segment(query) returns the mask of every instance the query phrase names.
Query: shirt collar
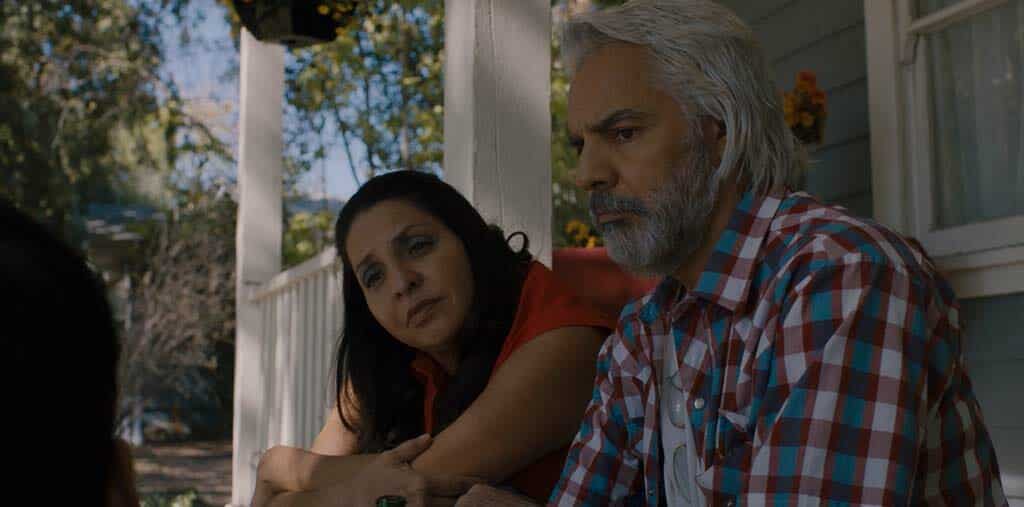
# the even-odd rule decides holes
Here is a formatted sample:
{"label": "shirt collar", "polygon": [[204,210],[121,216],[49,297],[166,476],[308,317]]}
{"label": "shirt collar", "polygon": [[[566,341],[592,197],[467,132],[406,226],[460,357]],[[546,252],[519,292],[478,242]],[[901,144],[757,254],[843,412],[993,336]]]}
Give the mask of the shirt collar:
{"label": "shirt collar", "polygon": [[410,367],[415,378],[425,386],[430,386],[437,390],[442,389],[444,384],[447,379],[447,373],[440,364],[435,361],[431,356],[421,351],[417,350],[414,358],[410,363]]}
{"label": "shirt collar", "polygon": [[[754,272],[756,261],[772,221],[777,212],[784,193],[780,191],[762,197],[749,190],[743,196],[731,215],[727,226],[715,245],[711,257],[701,273],[695,286],[691,292],[696,296],[718,305],[732,312],[736,311],[747,298]],[[662,280],[641,310],[641,318],[648,323],[677,301],[682,294],[682,284],[670,275]]]}

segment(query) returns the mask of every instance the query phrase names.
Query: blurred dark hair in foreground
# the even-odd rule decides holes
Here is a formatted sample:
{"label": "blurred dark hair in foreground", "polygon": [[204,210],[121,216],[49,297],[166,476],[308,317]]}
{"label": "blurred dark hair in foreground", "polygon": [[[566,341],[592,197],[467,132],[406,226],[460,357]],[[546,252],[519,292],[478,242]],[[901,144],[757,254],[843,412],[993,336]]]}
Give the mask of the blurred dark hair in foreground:
{"label": "blurred dark hair in foreground", "polygon": [[[7,482],[24,495],[38,496],[34,503],[53,505],[92,505],[136,503],[126,446],[115,444],[113,433],[116,393],[117,336],[103,284],[81,255],[7,202],[0,199],[0,333],[6,363],[0,369],[0,385],[7,389],[1,395],[6,404],[0,427],[5,438],[5,454],[11,466]],[[125,494],[108,500],[108,486],[116,484]]]}

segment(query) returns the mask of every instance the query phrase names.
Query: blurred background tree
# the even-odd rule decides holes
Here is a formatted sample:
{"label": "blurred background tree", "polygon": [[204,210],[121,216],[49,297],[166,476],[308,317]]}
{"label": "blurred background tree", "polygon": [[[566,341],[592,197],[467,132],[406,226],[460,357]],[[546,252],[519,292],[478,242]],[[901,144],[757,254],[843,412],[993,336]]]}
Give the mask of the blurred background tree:
{"label": "blurred background tree", "polygon": [[81,243],[84,232],[83,216],[89,203],[101,202],[169,202],[172,172],[184,160],[198,169],[212,159],[231,160],[228,148],[182,99],[173,81],[159,71],[163,56],[161,36],[168,20],[181,20],[185,0],[169,0],[157,3],[120,0],[97,2],[48,0],[32,2],[0,2],[0,168],[0,196],[6,197],[73,243]]}
{"label": "blurred background tree", "polygon": [[226,185],[208,185],[197,179],[179,192],[177,212],[155,227],[143,248],[144,266],[132,274],[131,322],[123,334],[119,381],[126,402],[120,415],[121,424],[130,425],[154,398],[162,398],[157,408],[183,408],[180,421],[188,428],[190,437],[219,438],[230,436],[233,392],[235,318],[235,225],[237,206]]}

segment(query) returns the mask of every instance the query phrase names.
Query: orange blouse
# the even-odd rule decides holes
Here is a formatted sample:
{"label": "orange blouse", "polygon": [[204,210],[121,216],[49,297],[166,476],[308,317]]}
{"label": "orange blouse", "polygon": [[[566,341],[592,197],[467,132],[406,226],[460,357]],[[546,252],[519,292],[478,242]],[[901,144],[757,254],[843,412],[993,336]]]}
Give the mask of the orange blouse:
{"label": "orange blouse", "polygon": [[[545,332],[563,327],[584,326],[601,328],[608,332],[615,327],[615,319],[603,313],[584,301],[541,263],[534,261],[530,267],[520,295],[517,311],[512,325],[493,367],[491,376],[517,349]],[[509,478],[506,483],[544,504],[561,473],[568,449],[568,441],[566,446],[545,456]],[[445,388],[447,373],[429,355],[420,352],[410,365],[416,378],[424,384],[424,427],[426,432],[432,431],[434,401],[438,393]]]}

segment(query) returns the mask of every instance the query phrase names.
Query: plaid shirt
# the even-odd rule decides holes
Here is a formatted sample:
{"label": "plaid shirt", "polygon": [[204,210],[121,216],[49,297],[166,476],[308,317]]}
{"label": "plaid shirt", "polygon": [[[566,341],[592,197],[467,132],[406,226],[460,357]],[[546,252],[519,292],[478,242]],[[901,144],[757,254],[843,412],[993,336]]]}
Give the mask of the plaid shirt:
{"label": "plaid shirt", "polygon": [[847,504],[1005,505],[995,453],[964,366],[957,305],[952,291],[919,247],[885,228],[823,205],[805,193],[759,197],[747,192],[733,214],[695,288],[688,291],[672,278],[666,278],[650,294],[624,307],[616,330],[600,351],[594,395],[567,458],[563,473],[550,498],[550,505],[664,505],[656,365],[661,364],[663,339],[674,338],[682,384],[693,403],[688,406],[696,450],[706,469],[698,471],[697,482],[712,505],[818,504],[826,501]]}

